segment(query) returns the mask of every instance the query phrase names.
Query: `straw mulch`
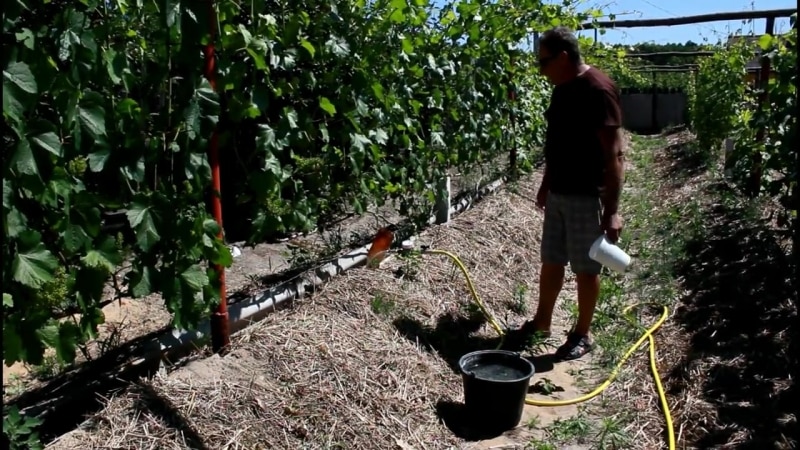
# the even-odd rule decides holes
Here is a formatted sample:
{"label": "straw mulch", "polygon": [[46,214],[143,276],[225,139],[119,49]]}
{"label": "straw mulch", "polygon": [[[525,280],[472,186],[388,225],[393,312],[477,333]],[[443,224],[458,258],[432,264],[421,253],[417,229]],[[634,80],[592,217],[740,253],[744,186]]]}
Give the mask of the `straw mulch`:
{"label": "straw mulch", "polygon": [[[306,449],[329,448],[372,449],[386,448],[415,449],[469,448],[454,432],[459,427],[446,413],[462,396],[461,378],[454,369],[458,357],[469,351],[496,346],[496,333],[476,317],[462,274],[444,257],[433,255],[407,261],[395,256],[385,261],[379,270],[356,269],[328,283],[312,297],[304,299],[237,334],[231,355],[196,361],[168,375],[159,376],[110,400],[88,429],[73,433],[52,448],[113,448]],[[538,274],[542,214],[532,203],[539,180],[531,176],[514,189],[492,195],[446,225],[431,228],[420,236],[418,243],[456,252],[468,267],[484,301],[501,321],[519,322],[524,318],[511,311],[523,291],[529,308],[533,308]]]}

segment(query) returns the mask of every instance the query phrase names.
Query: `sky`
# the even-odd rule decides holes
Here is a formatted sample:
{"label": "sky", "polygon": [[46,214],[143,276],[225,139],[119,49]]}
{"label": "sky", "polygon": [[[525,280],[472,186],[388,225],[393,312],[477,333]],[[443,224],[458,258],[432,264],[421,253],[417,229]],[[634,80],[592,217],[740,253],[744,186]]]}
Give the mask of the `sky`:
{"label": "sky", "polygon": [[[764,10],[790,8],[797,8],[796,0],[588,0],[584,2],[588,7],[600,7],[603,11],[616,14],[616,20],[653,19],[748,10]],[[659,44],[674,43],[682,43],[690,40],[700,43],[707,39],[709,43],[715,43],[740,29],[745,35],[753,31],[756,35],[765,32],[766,20],[760,19],[747,24],[737,21],[711,22],[700,24],[609,30],[603,35],[598,35],[598,40],[606,43],[632,44],[644,42],[651,42]],[[775,20],[775,33],[785,32],[790,29],[789,18]],[[589,37],[595,35],[593,31],[581,32]]]}

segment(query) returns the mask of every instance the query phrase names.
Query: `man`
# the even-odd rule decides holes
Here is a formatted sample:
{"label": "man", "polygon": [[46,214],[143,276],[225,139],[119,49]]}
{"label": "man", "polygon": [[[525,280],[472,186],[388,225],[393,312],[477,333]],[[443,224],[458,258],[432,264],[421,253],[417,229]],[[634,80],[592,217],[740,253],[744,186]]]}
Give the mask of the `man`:
{"label": "man", "polygon": [[545,211],[541,250],[542,264],[540,275],[539,302],[534,318],[523,326],[523,331],[549,336],[554,306],[564,283],[565,265],[569,264],[577,280],[579,313],[577,322],[556,354],[557,359],[570,360],[579,358],[591,350],[593,345],[589,333],[600,287],[599,276],[601,265],[588,257],[592,242],[604,233],[610,241],[616,242],[623,226],[618,207],[623,178],[623,162],[619,92],[614,82],[601,71],[584,63],[581,57],[577,37],[563,26],[544,32],[539,41],[538,60],[540,71],[554,86],[550,104],[545,114],[548,124],[546,133],[544,177],[536,199],[538,207]]}

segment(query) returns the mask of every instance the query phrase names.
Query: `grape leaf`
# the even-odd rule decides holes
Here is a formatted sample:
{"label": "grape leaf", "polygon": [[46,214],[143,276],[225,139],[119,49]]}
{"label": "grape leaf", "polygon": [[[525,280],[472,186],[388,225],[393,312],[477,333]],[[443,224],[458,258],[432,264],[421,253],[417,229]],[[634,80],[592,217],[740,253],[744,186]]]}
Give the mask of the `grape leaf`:
{"label": "grape leaf", "polygon": [[39,173],[38,165],[29,142],[28,140],[23,139],[18,142],[11,159],[20,173],[28,175],[38,175]]}
{"label": "grape leaf", "polygon": [[98,269],[103,269],[110,273],[114,271],[118,265],[122,263],[122,257],[119,253],[114,237],[108,236],[98,247],[89,251],[81,260],[87,267]]}
{"label": "grape leaf", "polygon": [[180,276],[183,281],[194,291],[200,291],[203,287],[209,283],[208,277],[202,267],[196,264],[194,264],[182,272]]}
{"label": "grape leaf", "polygon": [[8,81],[24,92],[31,94],[38,94],[38,89],[37,84],[34,76],[28,65],[23,62],[13,62],[3,71],[4,81]]}
{"label": "grape leaf", "polygon": [[30,139],[41,148],[58,157],[62,157],[63,155],[62,145],[60,139],[54,132],[48,132],[37,135]]}
{"label": "grape leaf", "polygon": [[12,264],[13,279],[24,285],[34,288],[39,288],[45,283],[53,280],[53,273],[58,266],[58,261],[48,249],[40,242],[36,242],[34,245],[24,246],[28,248],[20,248],[14,257]]}
{"label": "grape leaf", "polygon": [[[87,100],[80,103],[78,113],[78,117],[80,122],[83,127],[96,141],[106,136],[105,111],[101,104],[94,101]],[[88,98],[94,99],[94,95]]]}
{"label": "grape leaf", "polygon": [[127,213],[128,220],[131,226],[136,232],[138,246],[144,251],[148,251],[160,240],[160,236],[157,230],[154,218],[150,207],[142,203],[134,202],[129,209]]}
{"label": "grape leaf", "polygon": [[336,109],[332,102],[326,97],[321,97],[319,101],[319,104],[321,108],[331,116],[334,116],[336,113]]}

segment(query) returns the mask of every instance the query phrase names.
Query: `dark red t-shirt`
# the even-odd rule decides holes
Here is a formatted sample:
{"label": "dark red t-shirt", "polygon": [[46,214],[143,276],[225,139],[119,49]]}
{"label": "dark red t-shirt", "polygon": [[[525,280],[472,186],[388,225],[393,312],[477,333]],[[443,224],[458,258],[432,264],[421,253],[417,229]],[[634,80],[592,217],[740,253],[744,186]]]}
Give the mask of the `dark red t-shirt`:
{"label": "dark red t-shirt", "polygon": [[550,191],[561,195],[584,195],[597,196],[603,183],[604,163],[604,154],[597,132],[601,127],[622,127],[622,119],[619,90],[614,82],[608,76],[598,69],[591,67],[578,77],[554,88],[549,106],[545,113],[547,124],[545,147],[545,161],[548,174]]}

